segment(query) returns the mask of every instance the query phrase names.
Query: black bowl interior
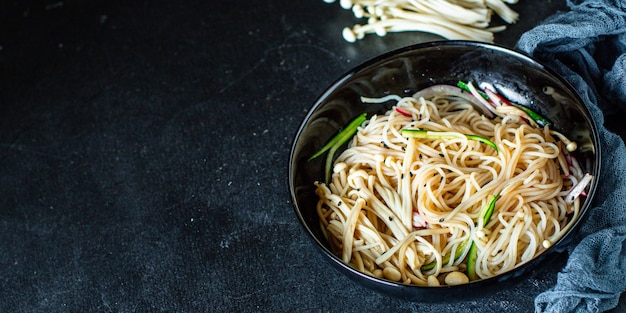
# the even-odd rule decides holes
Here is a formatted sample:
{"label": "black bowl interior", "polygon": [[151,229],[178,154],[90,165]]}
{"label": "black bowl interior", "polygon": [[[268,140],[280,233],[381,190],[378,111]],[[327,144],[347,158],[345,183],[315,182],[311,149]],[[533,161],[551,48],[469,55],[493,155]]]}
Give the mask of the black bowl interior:
{"label": "black bowl interior", "polygon": [[[526,277],[553,253],[562,252],[571,240],[572,231],[576,229],[591,204],[600,168],[600,150],[596,126],[587,108],[571,86],[554,72],[533,59],[514,51],[496,45],[463,41],[441,41],[420,44],[393,51],[375,58],[357,67],[340,78],[319,97],[304,119],[294,139],[289,164],[289,185],[293,204],[298,218],[327,260],[337,269],[352,279],[370,288],[408,300],[433,301],[448,299],[452,290],[458,295],[473,297],[487,294],[487,286],[494,291],[503,288],[502,283],[517,282]],[[427,287],[409,286],[372,277],[359,272],[347,265],[331,253],[327,243],[321,232],[315,209],[317,198],[313,181],[323,180],[323,157],[310,162],[306,160],[348,122],[360,113],[381,114],[390,109],[393,103],[373,104],[362,104],[359,97],[380,97],[391,94],[410,95],[419,90],[435,84],[456,84],[458,80],[490,83],[509,99],[534,110],[550,120],[554,128],[566,134],[578,142],[584,162],[584,170],[595,176],[591,189],[581,208],[581,215],[571,230],[549,249],[533,260],[503,275],[458,286]],[[555,92],[548,96],[543,90],[550,86]]]}

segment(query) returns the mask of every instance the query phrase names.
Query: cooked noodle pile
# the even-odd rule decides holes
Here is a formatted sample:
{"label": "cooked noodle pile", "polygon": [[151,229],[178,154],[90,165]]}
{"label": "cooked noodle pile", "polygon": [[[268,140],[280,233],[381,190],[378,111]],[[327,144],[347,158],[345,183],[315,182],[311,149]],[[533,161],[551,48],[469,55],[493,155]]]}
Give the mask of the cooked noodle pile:
{"label": "cooked noodle pile", "polygon": [[[401,99],[396,106],[411,118],[394,110],[372,117],[361,126],[349,146],[335,161],[331,180],[328,184],[316,182],[319,199],[317,207],[323,230],[334,252],[345,262],[367,274],[407,284],[430,285],[466,283],[466,263],[472,241],[477,249],[475,272],[478,279],[488,278],[511,270],[530,260],[554,243],[569,227],[568,223],[578,215],[579,200],[566,201],[567,192],[584,176],[579,166],[566,164],[567,151],[555,132],[547,127],[535,128],[522,122],[516,116],[488,119],[465,100],[440,96],[428,100],[409,97]],[[410,138],[403,136],[401,129],[422,129],[447,133],[446,139]],[[480,218],[494,197],[499,194],[493,214],[485,225]],[[484,143],[470,139],[462,134],[474,134],[487,138],[497,145],[497,150]]]}

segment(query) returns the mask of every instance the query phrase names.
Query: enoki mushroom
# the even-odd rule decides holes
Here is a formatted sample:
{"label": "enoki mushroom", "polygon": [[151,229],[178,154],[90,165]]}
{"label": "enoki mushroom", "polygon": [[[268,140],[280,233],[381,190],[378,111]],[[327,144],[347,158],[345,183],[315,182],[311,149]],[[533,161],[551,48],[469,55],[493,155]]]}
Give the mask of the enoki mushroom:
{"label": "enoki mushroom", "polygon": [[[383,37],[390,32],[402,32],[415,31],[432,33],[450,39],[473,40],[487,42],[493,42],[493,34],[507,29],[505,25],[490,27],[492,13],[497,14],[503,21],[509,24],[515,23],[518,19],[519,14],[507,6],[518,1],[516,0],[340,0],[339,4],[343,9],[351,10],[356,18],[367,20],[366,24],[357,24],[352,27],[345,27],[342,32],[342,37],[349,42],[354,42],[363,38],[368,34],[376,34]],[[336,0],[322,0],[327,3],[334,3]]]}

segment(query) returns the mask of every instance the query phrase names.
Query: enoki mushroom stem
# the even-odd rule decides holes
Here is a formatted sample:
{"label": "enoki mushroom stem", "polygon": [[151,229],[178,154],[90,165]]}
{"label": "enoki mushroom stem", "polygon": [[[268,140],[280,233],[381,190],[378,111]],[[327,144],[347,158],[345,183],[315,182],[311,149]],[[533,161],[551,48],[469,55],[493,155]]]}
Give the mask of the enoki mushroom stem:
{"label": "enoki mushroom stem", "polygon": [[[366,23],[344,28],[342,32],[343,38],[350,43],[364,38],[368,34],[376,34],[383,37],[390,32],[408,32],[415,31],[431,33],[449,39],[460,39],[493,42],[493,34],[505,30],[506,26],[489,27],[493,13],[497,14],[506,23],[515,23],[519,17],[518,13],[511,9],[508,4],[516,3],[516,0],[340,0],[339,5],[344,9],[352,11],[354,16],[359,19],[367,19]],[[336,0],[322,0],[327,3],[332,3]]]}

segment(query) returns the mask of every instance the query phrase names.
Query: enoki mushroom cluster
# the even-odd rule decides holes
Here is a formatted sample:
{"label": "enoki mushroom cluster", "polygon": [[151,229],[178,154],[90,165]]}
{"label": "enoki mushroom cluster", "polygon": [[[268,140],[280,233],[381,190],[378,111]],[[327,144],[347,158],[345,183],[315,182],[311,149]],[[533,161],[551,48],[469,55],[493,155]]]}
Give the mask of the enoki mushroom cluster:
{"label": "enoki mushroom cluster", "polygon": [[[399,32],[416,31],[432,33],[448,39],[473,40],[487,42],[493,42],[493,33],[507,29],[505,25],[490,27],[491,19],[493,13],[497,14],[504,22],[511,24],[518,20],[519,14],[510,8],[507,4],[514,4],[518,0],[339,0],[340,5],[343,9],[351,10],[356,18],[368,20],[366,24],[357,24],[352,27],[344,27],[342,34],[344,39],[350,43],[363,38],[367,34],[376,34],[383,37],[390,32]],[[323,0],[327,3],[334,3],[336,0]]]}

